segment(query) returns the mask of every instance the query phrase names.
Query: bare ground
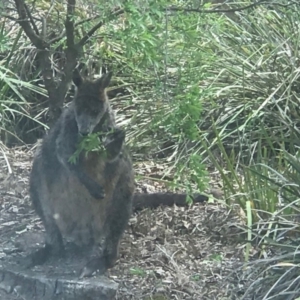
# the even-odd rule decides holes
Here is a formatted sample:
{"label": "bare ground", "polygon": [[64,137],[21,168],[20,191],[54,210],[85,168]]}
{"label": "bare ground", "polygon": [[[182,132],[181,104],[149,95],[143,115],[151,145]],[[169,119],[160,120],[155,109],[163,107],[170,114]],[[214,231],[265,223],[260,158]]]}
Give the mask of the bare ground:
{"label": "bare ground", "polygon": [[[120,257],[116,266],[107,273],[108,277],[119,284],[116,299],[153,299],[157,300],[174,299],[240,299],[244,288],[242,283],[238,279],[236,271],[240,266],[243,259],[243,248],[238,242],[239,232],[235,226],[239,221],[236,215],[232,212],[228,212],[223,205],[208,203],[185,208],[173,207],[160,207],[154,210],[146,209],[133,215],[121,243]],[[8,175],[5,160],[1,160],[0,195],[0,263],[17,258],[37,246],[43,233],[43,226],[31,207],[28,192],[28,182],[32,159],[32,151],[11,150],[7,158],[11,165],[14,174]],[[144,181],[139,181],[138,188],[143,191],[152,192],[162,189],[159,185]],[[23,299],[12,295],[8,295],[0,289],[0,299],[12,300]],[[76,266],[68,271],[70,275],[74,270]],[[27,241],[24,237],[30,235]]]}

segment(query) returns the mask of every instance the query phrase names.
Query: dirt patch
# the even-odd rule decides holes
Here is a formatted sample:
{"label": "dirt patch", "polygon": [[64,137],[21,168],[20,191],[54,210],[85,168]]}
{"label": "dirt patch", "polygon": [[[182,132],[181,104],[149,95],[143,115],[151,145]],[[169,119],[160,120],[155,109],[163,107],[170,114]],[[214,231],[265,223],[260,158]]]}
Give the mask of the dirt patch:
{"label": "dirt patch", "polygon": [[[158,300],[171,299],[240,299],[237,293],[239,282],[233,272],[239,267],[243,257],[242,248],[237,242],[236,236],[238,232],[233,225],[239,222],[234,214],[227,211],[221,204],[196,204],[191,207],[160,207],[154,210],[146,209],[133,215],[121,243],[120,256],[116,266],[107,272],[107,277],[119,284],[116,299],[154,299]],[[17,263],[18,258],[23,256],[34,248],[39,247],[43,240],[43,225],[32,209],[28,194],[28,182],[32,159],[32,151],[13,150],[8,156],[8,160],[12,165],[13,175],[8,176],[2,176],[0,186],[0,263],[9,261]],[[160,188],[148,182],[139,182],[138,186],[139,190],[153,192]],[[65,271],[75,278],[78,264],[73,266],[69,264]],[[1,160],[2,173],[7,175],[5,161]],[[12,299],[18,299],[11,295]],[[39,272],[44,269],[40,267]],[[11,299],[7,297],[2,299]]]}

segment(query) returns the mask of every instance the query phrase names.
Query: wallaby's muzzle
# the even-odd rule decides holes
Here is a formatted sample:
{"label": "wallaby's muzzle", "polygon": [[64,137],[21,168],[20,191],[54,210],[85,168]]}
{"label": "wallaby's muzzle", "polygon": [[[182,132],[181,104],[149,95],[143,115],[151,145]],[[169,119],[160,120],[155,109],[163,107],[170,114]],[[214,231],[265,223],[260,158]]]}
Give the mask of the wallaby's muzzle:
{"label": "wallaby's muzzle", "polygon": [[93,117],[88,115],[89,114],[79,114],[81,115],[77,115],[76,119],[78,128],[78,133],[82,136],[86,136],[91,133],[92,133],[94,129],[98,122],[98,118]]}

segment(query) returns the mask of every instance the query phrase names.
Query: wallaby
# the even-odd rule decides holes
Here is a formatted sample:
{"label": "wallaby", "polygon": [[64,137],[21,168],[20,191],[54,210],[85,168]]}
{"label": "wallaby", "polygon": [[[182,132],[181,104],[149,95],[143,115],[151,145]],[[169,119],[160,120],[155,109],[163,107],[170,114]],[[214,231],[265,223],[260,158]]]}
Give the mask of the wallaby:
{"label": "wallaby", "polygon": [[[94,252],[90,260],[82,270],[80,276],[90,276],[96,269],[101,274],[114,265],[118,255],[119,242],[126,227],[133,209],[137,210],[146,207],[156,207],[161,204],[168,205],[185,205],[186,194],[159,193],[153,194],[134,194],[134,175],[130,156],[124,145],[125,132],[116,127],[114,116],[105,91],[110,82],[112,74],[108,73],[94,81],[83,79],[76,69],[73,76],[73,81],[77,87],[75,97],[69,106],[64,111],[56,123],[44,138],[35,156],[30,177],[30,195],[35,209],[42,220],[46,230],[45,246],[31,256],[30,266],[44,263],[50,256],[63,254],[64,250],[63,236],[72,238],[74,242],[80,246],[92,245]],[[102,141],[108,155],[104,156],[97,152],[81,153],[76,163],[71,163],[69,159],[75,153],[78,142],[80,138],[94,132],[109,132]],[[209,197],[202,195],[197,195],[194,199],[195,203],[206,201]]]}
{"label": "wallaby", "polygon": [[[131,159],[123,145],[126,133],[116,127],[113,113],[110,107],[105,90],[110,81],[112,74],[108,73],[94,81],[84,80],[76,69],[72,78],[77,88],[74,99],[45,137],[34,159],[30,179],[30,193],[34,208],[42,219],[46,232],[45,246],[32,255],[31,265],[41,264],[47,260],[49,256],[62,254],[64,251],[63,236],[70,237],[81,246],[93,244],[95,251],[93,257],[82,271],[80,276],[88,276],[98,269],[100,273],[105,272],[107,268],[112,267],[117,258],[119,241],[128,222],[131,213],[134,188],[134,178]],[[70,157],[74,154],[80,137],[99,131],[106,132],[113,130],[103,141],[108,155],[104,157],[97,152],[81,153],[76,164],[69,162]]]}

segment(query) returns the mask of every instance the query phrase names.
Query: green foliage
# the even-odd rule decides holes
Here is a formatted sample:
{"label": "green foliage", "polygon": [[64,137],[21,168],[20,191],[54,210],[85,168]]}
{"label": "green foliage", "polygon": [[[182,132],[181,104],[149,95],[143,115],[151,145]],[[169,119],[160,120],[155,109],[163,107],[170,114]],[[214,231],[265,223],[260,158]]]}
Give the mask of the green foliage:
{"label": "green foliage", "polygon": [[202,276],[201,278],[201,275],[196,274],[196,275],[191,276],[191,280],[196,282],[201,280]]}
{"label": "green foliage", "polygon": [[[76,39],[80,38],[98,22],[100,15],[104,25],[99,29],[97,38],[91,38],[85,49],[84,62],[92,62],[95,56],[100,57],[100,62],[118,71],[116,81],[126,88],[131,97],[124,96],[116,105],[121,110],[133,104],[131,123],[127,130],[130,144],[134,153],[146,153],[152,158],[164,151],[165,174],[175,177],[172,183],[190,192],[194,189],[203,190],[207,184],[208,178],[204,162],[208,158],[220,170],[229,198],[239,202],[244,210],[250,197],[254,207],[272,211],[276,208],[272,202],[257,200],[260,196],[254,190],[264,190],[266,199],[274,199],[274,193],[268,186],[258,189],[266,184],[262,179],[253,179],[247,166],[256,162],[277,163],[278,149],[285,148],[293,154],[296,150],[295,143],[300,140],[297,125],[299,119],[297,90],[299,73],[296,69],[299,45],[298,11],[293,7],[259,5],[248,11],[240,11],[233,14],[205,14],[170,11],[165,9],[171,5],[193,7],[193,1],[161,1],[106,2],[102,1],[78,2],[74,18],[80,23],[75,29]],[[63,29],[66,6],[56,3],[61,15],[58,23],[53,9],[49,16],[48,27],[55,25],[54,35]],[[3,47],[17,49],[25,39],[17,40],[15,45],[7,38],[6,27],[2,25],[2,35],[5,42]],[[79,145],[79,151],[100,148],[91,136],[91,141],[86,141]],[[51,46],[55,54],[67,42],[63,39]],[[36,6],[36,10],[50,10],[48,1],[42,1]],[[19,65],[20,57],[15,50],[10,66]],[[114,17],[113,12],[117,7],[124,10],[124,14]],[[249,183],[245,186],[237,171],[241,172]],[[215,6],[208,2],[203,9],[210,9]],[[91,14],[87,8],[92,2],[94,10]],[[90,22],[81,22],[84,18],[90,18]],[[243,5],[252,3],[246,0]]]}
{"label": "green foliage", "polygon": [[[263,255],[267,256],[266,247],[274,246],[287,250],[287,263],[281,259],[276,267],[270,266],[273,261],[261,263],[261,267],[265,285],[259,279],[256,286],[263,296],[257,299],[270,299],[285,290],[293,296],[293,282],[299,263],[292,254],[298,249],[287,236],[299,227],[294,215],[299,215],[298,203],[300,198],[299,185],[300,175],[299,150],[300,143],[299,82],[299,51],[300,31],[299,22],[300,12],[298,3],[285,0],[260,5],[233,13],[215,14],[168,11],[167,6],[194,7],[194,1],[117,1],[108,2],[92,0],[94,10],[92,14],[84,1],[77,1],[80,8],[76,10],[76,22],[90,18],[91,22],[85,22],[76,28],[76,40],[87,32],[101,19],[104,24],[86,46],[83,61],[90,65],[99,59],[100,63],[115,71],[115,83],[126,91],[117,99],[113,99],[113,106],[130,117],[126,134],[135,159],[150,159],[164,166],[164,177],[171,176],[173,180],[159,179],[174,188],[179,187],[190,195],[194,190],[203,190],[208,184],[207,164],[214,166],[222,178],[227,205],[238,204],[244,213],[246,239],[245,260],[250,260],[252,241],[259,241]],[[7,26],[2,26],[0,37],[0,50],[9,58],[5,63],[7,70],[0,69],[5,80],[0,83],[1,113],[4,117],[3,127],[8,128],[13,122],[16,113],[28,113],[28,104],[12,74],[8,73],[8,69],[27,75],[33,60],[28,65],[19,61],[27,61],[27,53],[22,52],[28,42],[15,31],[8,36]],[[104,151],[99,136],[95,134],[82,139],[70,161],[74,163],[81,152]],[[58,19],[54,9],[49,16],[48,25],[57,36],[63,29],[63,20],[66,12],[64,4],[58,3],[61,13]],[[63,56],[60,52],[66,42],[63,38],[51,48],[59,58],[53,57],[56,69]],[[233,0],[226,4],[231,9],[254,3],[249,0],[241,2]],[[48,11],[51,5],[49,1],[39,1],[38,9]],[[114,18],[111,10],[117,7],[125,10],[123,15]],[[215,5],[207,2],[202,9],[212,9]],[[132,274],[143,274],[142,270],[132,269]],[[282,277],[289,278],[290,285],[285,285]],[[270,271],[273,281],[265,274]],[[265,292],[268,284],[273,288]],[[192,202],[188,195],[187,202]]]}
{"label": "green foliage", "polygon": [[117,34],[117,38],[124,50],[124,55],[127,60],[127,65],[134,70],[138,70],[139,67],[152,66],[158,67],[158,62],[161,57],[161,55],[157,49],[161,49],[163,42],[159,37],[162,32],[161,20],[162,14],[161,12],[165,1],[150,1],[144,4],[148,7],[146,12],[138,8],[135,3],[127,2],[124,7],[125,11],[126,11],[124,25],[124,29],[119,31]]}
{"label": "green foliage", "polygon": [[3,27],[0,33],[0,53],[9,50],[8,41],[9,37],[8,39],[7,33],[6,35]]}
{"label": "green foliage", "polygon": [[[208,180],[208,173],[205,168],[205,166],[202,162],[202,158],[199,154],[191,153],[184,162],[181,160],[176,163],[175,178],[171,185],[175,188],[181,185],[184,186],[187,193],[187,195],[191,195],[195,189],[201,192],[207,188]],[[191,204],[192,200],[190,196],[187,196],[187,203]]]}
{"label": "green foliage", "polygon": [[130,269],[130,273],[133,275],[144,277],[146,276],[146,271],[140,268],[136,267],[137,268],[132,268]]}
{"label": "green foliage", "polygon": [[[185,82],[179,82],[178,94],[174,98],[170,105],[167,105],[168,111],[162,110],[158,111],[156,116],[152,124],[152,130],[156,131],[160,127],[166,133],[175,137],[186,138],[192,141],[198,140],[200,136],[198,125],[200,115],[202,111],[201,96],[199,88],[200,87],[194,86],[189,87],[184,90]],[[183,92],[179,93],[180,89]]]}
{"label": "green foliage", "polygon": [[[211,69],[213,76],[211,82],[212,89],[218,88],[217,97],[226,104],[226,113],[219,110],[212,109],[208,117],[214,116],[215,125],[225,146],[235,150],[237,155],[242,159],[249,162],[249,157],[253,157],[253,152],[258,151],[257,143],[268,148],[271,156],[277,155],[273,150],[284,145],[290,147],[292,141],[299,140],[299,132],[291,125],[299,120],[297,109],[299,102],[297,95],[298,73],[295,67],[299,45],[299,28],[293,26],[300,14],[291,7],[286,9],[279,6],[270,7],[261,5],[256,7],[250,13],[243,11],[235,13],[235,17],[227,19],[218,29],[218,33],[214,30],[206,32],[210,38],[210,43],[218,57]],[[208,122],[211,120],[206,118],[202,121]],[[267,137],[272,137],[271,142]],[[290,151],[294,151],[292,146]]]}
{"label": "green foliage", "polygon": [[[300,162],[298,154],[292,155],[283,150],[281,150],[283,158],[279,159],[285,163],[279,169],[278,164],[276,168],[264,163],[257,164],[248,168],[248,173],[245,179],[245,186],[248,190],[249,199],[252,199],[248,215],[252,214],[256,218],[247,226],[253,230],[248,230],[248,240],[257,241],[260,248],[262,259],[248,263],[248,268],[252,268],[258,276],[247,275],[244,279],[250,281],[251,284],[244,294],[245,299],[255,291],[256,295],[259,295],[259,299],[285,299],[286,292],[291,295],[290,299],[294,299],[299,295],[299,289],[294,284],[298,282],[299,264],[299,210],[300,196],[299,192],[300,178]],[[250,247],[248,248],[247,258],[249,257]],[[273,254],[270,256],[270,248]],[[281,292],[285,289],[285,293]]]}
{"label": "green foliage", "polygon": [[44,90],[30,83],[19,80],[15,74],[4,66],[5,61],[0,61],[0,111],[1,127],[0,125],[1,139],[7,142],[8,139],[12,139],[13,137],[18,140],[19,139],[14,128],[15,120],[18,116],[24,117],[42,125],[38,120],[30,116],[30,104],[24,96],[28,91],[32,91],[39,94],[44,94]]}
{"label": "green foliage", "polygon": [[[100,64],[108,64],[110,68],[121,74],[121,84],[128,85],[122,77],[130,74],[131,81],[136,82],[135,86],[130,87],[130,92],[136,95],[137,101],[148,99],[148,95],[152,95],[152,107],[151,112],[155,112],[152,119],[144,115],[146,121],[144,124],[148,129],[139,128],[139,132],[128,133],[135,152],[139,147],[138,135],[142,139],[149,134],[149,128],[159,129],[157,122],[165,112],[159,108],[159,104],[171,103],[172,108],[169,115],[162,125],[167,125],[163,131],[168,135],[175,144],[178,140],[182,145],[200,140],[199,128],[197,123],[202,111],[202,103],[200,98],[208,94],[207,89],[199,88],[199,80],[205,79],[205,72],[200,72],[202,61],[209,61],[210,57],[206,53],[195,51],[199,45],[197,28],[200,24],[205,24],[212,18],[175,14],[171,14],[165,10],[171,3],[165,0],[144,2],[114,2],[94,1],[94,10],[90,15],[87,4],[82,1],[78,1],[74,16],[76,24],[75,39],[79,39],[101,20],[104,24],[98,31],[97,39],[91,37],[84,49],[85,53],[83,60],[90,69],[95,61],[94,57],[100,57]],[[191,193],[194,188],[203,190],[206,183],[206,174],[200,154],[189,151],[185,155],[184,163],[178,154],[182,152],[182,148],[177,150],[170,163],[170,167],[166,169],[166,173],[171,173],[175,178],[174,182]],[[34,54],[36,50],[31,48],[32,56],[25,60],[30,63],[19,64],[24,58],[24,52],[16,49],[22,49],[29,42],[23,37],[14,33],[15,43],[11,44],[12,38],[7,46],[15,48],[8,64],[10,68],[22,68],[23,75],[27,78],[34,79],[40,76],[40,70],[35,68]],[[66,5],[57,2],[52,10],[48,1],[42,1],[37,4],[31,2],[27,5],[33,5],[32,11],[40,13],[44,11],[48,11],[47,30],[55,38],[62,32],[66,15]],[[75,163],[82,150],[88,151],[101,149],[98,138],[88,137],[88,140],[81,141],[76,152],[69,160]],[[53,69],[59,69],[59,61],[65,56],[62,52],[65,48],[67,38],[63,37],[50,45],[53,53]],[[115,18],[113,12],[117,7],[124,10],[124,14]],[[135,120],[139,113],[137,111],[133,118],[132,127],[135,128]],[[148,100],[146,106],[138,108],[149,112]],[[125,99],[125,105],[132,102],[132,97]],[[168,101],[162,101],[163,94],[166,95]],[[173,64],[176,69],[176,73],[172,72]],[[165,141],[159,139],[158,146]],[[56,10],[60,12],[57,20]],[[147,142],[147,148],[153,142]],[[87,23],[82,19],[90,19]],[[28,65],[33,68],[28,71]],[[165,71],[167,77],[163,79]],[[154,90],[148,87],[155,86]],[[171,164],[175,160],[175,164]]]}
{"label": "green foliage", "polygon": [[71,156],[68,161],[73,164],[76,164],[78,160],[81,153],[84,152],[86,158],[90,152],[96,152],[104,158],[107,157],[107,153],[103,143],[101,139],[107,135],[112,133],[112,131],[110,131],[106,133],[101,132],[91,133],[86,136],[82,137],[79,139],[76,151]]}
{"label": "green foliage", "polygon": [[216,254],[213,254],[209,256],[210,260],[220,262],[223,260],[223,256],[220,254],[214,253]]}

